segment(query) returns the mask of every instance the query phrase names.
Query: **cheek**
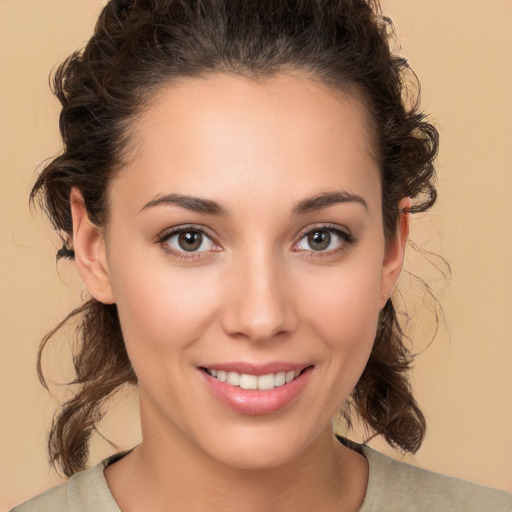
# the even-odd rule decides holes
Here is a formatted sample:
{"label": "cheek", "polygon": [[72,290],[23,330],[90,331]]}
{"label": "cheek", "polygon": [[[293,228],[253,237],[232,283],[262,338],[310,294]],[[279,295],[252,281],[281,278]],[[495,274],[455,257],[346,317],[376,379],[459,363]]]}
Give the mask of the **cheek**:
{"label": "cheek", "polygon": [[318,275],[309,277],[312,281],[306,284],[308,291],[304,290],[302,295],[308,299],[303,304],[303,311],[307,312],[305,318],[309,326],[324,343],[325,356],[338,370],[342,368],[357,380],[365,365],[374,342],[379,312],[380,288],[380,267],[377,262],[372,265],[348,266],[322,276]]}
{"label": "cheek", "polygon": [[[332,272],[324,276],[312,275],[312,282],[306,284],[307,290],[303,294],[307,299],[312,317],[319,320],[319,325],[328,332],[332,334],[340,330],[351,332],[365,331],[368,323],[374,324],[379,312],[380,290],[380,276],[379,267],[367,267],[361,268],[342,268],[336,272]],[[369,326],[367,330],[371,331],[373,327]]]}
{"label": "cheek", "polygon": [[[163,354],[177,351],[194,342],[204,332],[205,326],[217,315],[216,307],[218,303],[214,276],[199,269],[173,269],[161,263],[152,265],[148,260],[143,266],[129,259],[124,259],[118,268],[112,281],[125,342],[135,369],[138,358],[158,360]],[[176,355],[170,361],[178,361],[180,354]]]}

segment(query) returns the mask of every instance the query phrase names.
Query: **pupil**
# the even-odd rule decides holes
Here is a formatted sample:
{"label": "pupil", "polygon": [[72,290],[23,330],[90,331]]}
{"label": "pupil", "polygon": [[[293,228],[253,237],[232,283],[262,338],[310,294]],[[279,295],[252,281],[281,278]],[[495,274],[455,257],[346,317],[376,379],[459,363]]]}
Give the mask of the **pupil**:
{"label": "pupil", "polygon": [[184,250],[189,252],[197,250],[201,246],[202,240],[202,233],[195,231],[184,232],[180,233],[178,241],[180,248]]}
{"label": "pupil", "polygon": [[331,240],[331,236],[329,232],[324,230],[319,230],[311,233],[308,237],[308,241],[311,248],[316,251],[325,250],[329,245]]}

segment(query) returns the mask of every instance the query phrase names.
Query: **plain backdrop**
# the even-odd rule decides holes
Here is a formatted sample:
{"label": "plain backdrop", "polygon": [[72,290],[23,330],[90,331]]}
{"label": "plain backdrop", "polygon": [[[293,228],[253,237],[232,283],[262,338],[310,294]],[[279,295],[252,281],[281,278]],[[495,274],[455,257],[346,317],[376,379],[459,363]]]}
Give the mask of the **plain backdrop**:
{"label": "plain backdrop", "polygon": [[[511,38],[512,4],[511,0],[383,0],[384,11],[394,20],[398,36],[397,50],[408,59],[421,80],[423,104],[441,133],[441,150],[438,162],[440,199],[432,213],[413,221],[412,239],[426,250],[439,254],[451,264],[451,282],[443,278],[444,262],[410,247],[407,265],[417,276],[404,275],[400,285],[412,312],[419,310],[412,332],[416,350],[421,352],[416,361],[413,384],[428,421],[428,433],[423,448],[413,457],[403,457],[378,440],[373,444],[381,450],[416,465],[512,491],[512,203],[510,196],[512,189],[512,42]],[[60,144],[57,127],[58,105],[48,90],[48,71],[86,42],[103,2],[98,0],[0,0],[0,315],[0,510],[5,510],[60,481],[48,468],[45,450],[45,436],[58,399],[65,398],[65,388],[56,383],[70,377],[66,340],[57,340],[49,350],[44,365],[53,381],[51,396],[40,386],[35,373],[36,352],[41,337],[81,300],[81,286],[71,263],[55,264],[56,240],[41,212],[29,212],[27,198],[41,161],[59,152]],[[136,392],[126,392],[114,403],[101,431],[124,449],[136,444],[139,438]],[[419,278],[427,281],[439,298],[445,317],[433,342],[428,346],[433,332],[432,303],[417,285]],[[100,439],[95,439],[91,456],[91,465],[116,450]],[[361,440],[358,430],[351,435]]]}

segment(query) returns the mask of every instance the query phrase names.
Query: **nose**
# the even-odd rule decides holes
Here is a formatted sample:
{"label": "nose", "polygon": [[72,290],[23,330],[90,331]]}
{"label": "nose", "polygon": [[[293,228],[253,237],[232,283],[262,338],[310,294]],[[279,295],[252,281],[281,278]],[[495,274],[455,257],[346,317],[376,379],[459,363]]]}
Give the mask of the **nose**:
{"label": "nose", "polygon": [[257,344],[275,340],[276,336],[288,334],[295,330],[297,323],[297,317],[293,302],[293,289],[288,281],[285,262],[279,262],[277,258],[260,250],[257,254],[253,254],[230,269],[229,285],[221,316],[224,331],[233,336],[246,339]]}

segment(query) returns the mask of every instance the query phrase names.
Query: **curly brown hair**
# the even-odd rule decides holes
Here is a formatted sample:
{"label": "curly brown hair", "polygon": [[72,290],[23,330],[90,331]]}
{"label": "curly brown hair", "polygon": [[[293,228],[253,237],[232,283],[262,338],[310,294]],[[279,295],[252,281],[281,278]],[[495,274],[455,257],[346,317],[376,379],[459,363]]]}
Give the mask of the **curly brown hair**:
{"label": "curly brown hair", "polygon": [[[414,199],[409,212],[424,212],[432,206],[436,198],[434,161],[438,148],[438,134],[419,109],[419,91],[415,94],[415,76],[404,59],[393,55],[390,46],[390,21],[382,16],[378,0],[110,0],[101,13],[93,35],[83,50],[75,52],[55,71],[52,88],[62,105],[60,128],[64,144],[63,152],[44,168],[31,191],[31,201],[38,199],[65,243],[56,256],[73,258],[70,192],[73,186],[81,191],[89,218],[100,227],[108,221],[108,185],[121,167],[129,144],[128,127],[159,88],[183,77],[200,77],[220,73],[266,78],[283,71],[301,70],[335,89],[362,97],[369,113],[381,171],[383,228],[386,239],[390,240],[397,228],[399,200],[408,196]],[[126,383],[138,383],[125,349],[116,307],[91,299],[72,312],[44,338],[39,349],[38,374],[46,387],[40,358],[47,341],[72,317],[78,320],[74,362],[78,391],[56,414],[49,436],[49,458],[69,476],[86,466],[89,441],[103,413],[105,400]],[[424,416],[413,397],[408,376],[413,356],[407,348],[391,299],[381,312],[373,350],[366,367],[351,396],[352,407],[375,435],[383,435],[389,444],[414,453],[422,443],[426,426]]]}

